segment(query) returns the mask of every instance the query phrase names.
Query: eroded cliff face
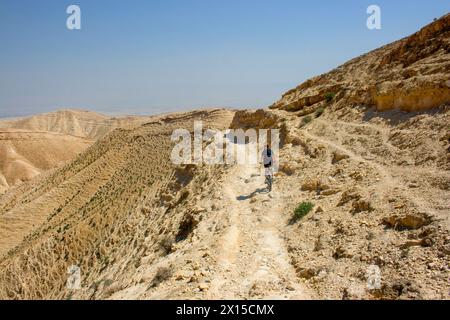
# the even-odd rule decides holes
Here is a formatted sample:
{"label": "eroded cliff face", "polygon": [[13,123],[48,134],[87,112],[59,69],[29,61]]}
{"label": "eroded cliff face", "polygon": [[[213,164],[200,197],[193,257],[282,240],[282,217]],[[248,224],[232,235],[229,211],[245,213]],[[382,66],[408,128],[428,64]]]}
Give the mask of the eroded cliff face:
{"label": "eroded cliff face", "polygon": [[354,59],[328,73],[313,78],[284,94],[280,100],[273,104],[270,108],[291,111],[298,111],[304,114],[311,113],[332,100],[340,106],[352,104],[375,106],[379,112],[394,109],[399,109],[405,111],[421,111],[431,109],[450,102],[450,15],[448,14],[410,36],[394,43],[385,46]]}
{"label": "eroded cliff face", "polygon": [[[286,143],[288,143],[289,137],[289,132],[285,117],[274,111],[268,110],[258,109],[260,110],[245,110],[237,111],[234,116],[230,126],[231,129],[256,129],[254,130],[263,129],[278,129],[279,133],[280,145],[282,146]],[[270,131],[268,131],[268,139],[270,143]]]}
{"label": "eroded cliff face", "polygon": [[383,83],[381,86],[381,90],[376,91],[372,96],[378,111],[384,111],[392,109],[398,109],[406,111],[422,111],[432,109],[449,102],[450,100],[450,88],[442,86],[439,84],[434,85],[431,83],[416,84],[413,88],[407,88],[404,84],[397,82],[392,83]]}

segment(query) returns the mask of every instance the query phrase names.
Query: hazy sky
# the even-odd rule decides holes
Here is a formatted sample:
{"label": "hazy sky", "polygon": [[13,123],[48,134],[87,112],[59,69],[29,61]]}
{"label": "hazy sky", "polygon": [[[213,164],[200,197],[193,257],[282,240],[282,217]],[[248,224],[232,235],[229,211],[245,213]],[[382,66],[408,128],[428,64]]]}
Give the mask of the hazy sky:
{"label": "hazy sky", "polygon": [[[417,0],[324,0],[318,1],[280,0],[79,0],[0,0],[0,117],[22,115],[69,107],[90,109],[104,112],[151,113],[210,106],[249,107],[265,107],[279,98],[282,93],[310,77],[330,70],[351,58],[408,35],[449,11],[448,1],[438,0],[421,1]],[[382,30],[368,30],[366,26],[367,8],[371,3],[381,6]],[[81,30],[68,30],[66,26],[66,8],[73,3],[81,7]]]}

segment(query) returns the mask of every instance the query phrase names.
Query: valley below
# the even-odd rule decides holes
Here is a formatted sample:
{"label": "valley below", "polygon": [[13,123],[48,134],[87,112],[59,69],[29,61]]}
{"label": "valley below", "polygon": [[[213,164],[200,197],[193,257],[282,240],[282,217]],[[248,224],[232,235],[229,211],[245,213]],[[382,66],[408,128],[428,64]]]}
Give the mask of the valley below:
{"label": "valley below", "polygon": [[[376,299],[449,299],[450,221],[450,16],[446,15],[411,36],[358,57],[327,73],[311,79],[286,93],[270,106],[256,110],[213,108],[142,117],[112,117],[84,110],[64,110],[13,120],[0,120],[0,299]],[[174,164],[171,160],[173,130],[184,129],[192,133],[195,121],[201,121],[204,129],[278,129],[280,133],[279,170],[275,174],[272,192],[266,189],[261,165],[219,164]],[[73,265],[80,270],[80,286],[72,289],[66,285]],[[302,203],[312,208],[298,215]],[[246,143],[234,145],[237,149],[246,147]]]}

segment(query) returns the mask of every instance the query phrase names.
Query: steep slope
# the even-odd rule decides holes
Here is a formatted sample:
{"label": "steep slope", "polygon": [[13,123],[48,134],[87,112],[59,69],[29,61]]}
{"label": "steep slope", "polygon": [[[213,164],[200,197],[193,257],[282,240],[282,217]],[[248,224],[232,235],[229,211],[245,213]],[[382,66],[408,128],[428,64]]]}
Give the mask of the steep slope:
{"label": "steep slope", "polygon": [[417,111],[430,109],[450,102],[450,13],[427,26],[411,36],[380,48],[352,60],[328,73],[313,78],[285,93],[279,101],[273,104],[271,108],[308,113],[322,107],[328,99],[334,99],[339,102],[337,107],[353,104],[376,106],[379,111],[398,109],[409,111]]}
{"label": "steep slope", "polygon": [[59,111],[11,120],[0,120],[0,172],[0,193],[6,192],[8,188],[20,182],[30,180],[42,172],[54,168],[65,161],[72,160],[78,154],[89,146],[96,140],[102,137],[116,128],[133,128],[156,117],[139,117],[129,116],[117,118],[107,116],[93,112],[80,110],[61,110]]}
{"label": "steep slope", "polygon": [[[74,161],[55,171],[44,174],[30,184],[18,186],[0,199],[0,298],[67,298],[75,294],[82,298],[106,298],[111,292],[98,291],[103,279],[110,284],[113,278],[121,280],[116,285],[129,285],[136,281],[136,270],[141,264],[152,265],[165,254],[168,245],[162,245],[165,239],[172,238],[180,247],[188,237],[200,214],[188,204],[185,208],[181,203],[192,203],[191,199],[204,188],[202,183],[218,177],[220,168],[175,167],[170,161],[172,131],[177,128],[193,129],[193,119],[203,119],[205,127],[227,127],[232,117],[232,112],[217,110],[195,112],[148,123],[134,129],[118,129],[97,142]],[[83,290],[74,293],[65,288],[67,268],[73,264],[79,266],[83,273]]]}
{"label": "steep slope", "polygon": [[[309,299],[316,298],[314,292],[305,286],[302,279],[297,279],[280,230],[284,224],[282,212],[283,204],[279,194],[269,194],[263,187],[264,178],[259,167],[254,165],[231,165],[220,168],[212,179],[196,179],[192,181],[190,190],[195,190],[196,196],[183,204],[200,213],[202,219],[196,218],[188,244],[178,243],[169,246],[165,257],[160,259],[154,264],[143,264],[134,275],[137,281],[126,286],[119,286],[120,290],[115,291],[110,299]],[[235,145],[240,152],[245,151],[245,145]]]}
{"label": "steep slope", "polygon": [[[369,108],[344,108],[339,112],[327,112],[305,125],[301,118],[287,115],[290,141],[281,152],[282,161],[280,173],[275,182],[275,191],[284,195],[287,240],[292,261],[299,277],[303,279],[323,297],[336,299],[357,298],[410,299],[448,299],[448,266],[450,262],[450,179],[448,131],[450,124],[450,106],[443,106],[432,113],[376,112]],[[295,224],[290,220],[294,208],[302,201],[314,202],[314,211]],[[380,287],[368,289],[369,269],[374,266],[379,269],[381,280]],[[395,118],[399,122],[391,124]]]}
{"label": "steep slope", "polygon": [[21,182],[30,180],[44,171],[55,167],[60,164],[72,159],[78,154],[92,144],[92,141],[68,135],[45,132],[33,132],[22,130],[3,129],[0,133],[0,185],[3,189],[0,193],[6,191],[9,187]]}
{"label": "steep slope", "polygon": [[[448,299],[448,266],[450,262],[450,92],[449,69],[450,15],[446,15],[411,36],[352,60],[329,73],[311,79],[284,94],[282,98],[271,106],[271,111],[241,112],[238,120],[232,121],[243,127],[265,126],[268,119],[272,119],[272,125],[285,130],[285,143],[281,151],[280,172],[275,182],[275,192],[280,194],[285,205],[286,238],[290,255],[298,276],[302,279],[322,297],[330,298],[433,299]],[[292,211],[302,201],[314,202],[314,211],[299,221],[292,220]],[[370,268],[378,268],[382,280],[380,287],[368,288]]]}

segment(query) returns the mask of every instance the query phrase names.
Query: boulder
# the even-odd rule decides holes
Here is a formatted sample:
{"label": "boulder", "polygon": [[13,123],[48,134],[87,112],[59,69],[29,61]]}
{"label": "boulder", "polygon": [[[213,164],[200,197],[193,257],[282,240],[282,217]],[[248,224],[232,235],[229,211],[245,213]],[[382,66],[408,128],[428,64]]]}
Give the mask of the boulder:
{"label": "boulder", "polygon": [[337,205],[338,206],[342,206],[349,202],[349,201],[354,200],[356,201],[360,199],[361,197],[361,195],[354,189],[348,189],[342,193],[341,197]]}
{"label": "boulder", "polygon": [[334,151],[333,153],[332,164],[338,163],[340,161],[344,159],[350,158],[348,157],[350,156],[346,154],[339,151]]}
{"label": "boulder", "polygon": [[330,189],[330,187],[327,183],[320,179],[314,178],[308,178],[310,179],[306,179],[301,186],[301,190],[304,191],[314,191],[319,192]]}
{"label": "boulder", "polygon": [[404,229],[408,229],[412,230],[417,229],[429,224],[431,222],[431,218],[427,214],[421,213],[409,213],[401,215],[396,214],[383,218],[383,224],[388,227],[401,230]]}
{"label": "boulder", "polygon": [[372,206],[370,201],[365,199],[361,199],[354,201],[352,204],[352,213],[357,213],[365,211],[370,211],[374,210]]}

